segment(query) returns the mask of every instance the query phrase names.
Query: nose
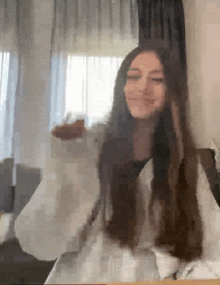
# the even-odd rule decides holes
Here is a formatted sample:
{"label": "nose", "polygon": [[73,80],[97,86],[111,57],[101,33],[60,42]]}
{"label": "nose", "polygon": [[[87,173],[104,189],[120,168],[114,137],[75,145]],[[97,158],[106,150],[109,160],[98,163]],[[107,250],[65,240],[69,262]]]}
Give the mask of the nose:
{"label": "nose", "polygon": [[151,85],[150,81],[148,77],[142,77],[140,81],[139,79],[138,86],[139,91],[144,92],[150,91],[151,89]]}

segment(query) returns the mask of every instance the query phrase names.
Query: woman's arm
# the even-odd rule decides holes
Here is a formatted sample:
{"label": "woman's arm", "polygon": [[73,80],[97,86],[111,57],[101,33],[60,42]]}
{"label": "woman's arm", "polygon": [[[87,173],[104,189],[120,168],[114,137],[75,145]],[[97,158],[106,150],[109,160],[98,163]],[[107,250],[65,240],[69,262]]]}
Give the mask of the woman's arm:
{"label": "woman's arm", "polygon": [[83,226],[87,221],[93,207],[99,196],[99,182],[96,167],[97,150],[94,145],[94,138],[97,137],[98,129],[92,129],[81,141],[71,141],[65,142],[51,136],[51,157],[47,159],[46,166],[44,170],[43,179],[32,197],[18,217],[15,223],[15,232],[23,250],[41,260],[53,260],[68,251],[78,251],[78,246],[77,241],[78,234]]}

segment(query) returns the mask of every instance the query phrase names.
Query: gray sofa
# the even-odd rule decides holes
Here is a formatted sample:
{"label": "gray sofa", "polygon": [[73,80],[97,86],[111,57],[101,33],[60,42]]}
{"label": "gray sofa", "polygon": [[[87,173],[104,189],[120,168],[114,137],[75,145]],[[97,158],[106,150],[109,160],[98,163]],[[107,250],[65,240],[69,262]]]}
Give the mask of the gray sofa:
{"label": "gray sofa", "polygon": [[19,242],[15,236],[14,227],[14,223],[17,217],[28,202],[35,191],[41,180],[41,170],[36,168],[31,168],[21,164],[16,165],[16,186],[12,188],[12,179],[14,163],[12,158],[4,161],[0,165],[0,176],[1,186],[0,191],[1,205],[1,210],[12,213],[13,216],[9,226],[9,230],[4,243],[0,245],[0,284],[43,284],[45,281],[55,262],[55,261],[47,262],[49,261],[39,261],[34,257],[22,251]]}

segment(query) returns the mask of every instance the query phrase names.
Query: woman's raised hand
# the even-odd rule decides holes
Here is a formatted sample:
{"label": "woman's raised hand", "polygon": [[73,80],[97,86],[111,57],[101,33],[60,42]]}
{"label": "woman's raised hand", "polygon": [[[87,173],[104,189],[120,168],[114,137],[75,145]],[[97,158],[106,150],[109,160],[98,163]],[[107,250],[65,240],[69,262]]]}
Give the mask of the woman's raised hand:
{"label": "woman's raised hand", "polygon": [[55,127],[51,132],[52,135],[63,140],[70,140],[76,138],[80,138],[85,134],[86,130],[86,129],[84,126],[84,119],[80,119],[75,122],[71,123],[64,122],[63,124]]}

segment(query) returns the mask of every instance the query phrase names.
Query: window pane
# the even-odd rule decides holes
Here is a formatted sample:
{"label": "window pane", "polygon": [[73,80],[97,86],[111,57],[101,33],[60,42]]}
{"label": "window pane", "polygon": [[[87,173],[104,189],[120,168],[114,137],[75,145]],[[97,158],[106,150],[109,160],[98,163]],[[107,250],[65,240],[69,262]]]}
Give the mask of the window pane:
{"label": "window pane", "polygon": [[5,130],[5,122],[6,118],[5,117],[6,113],[7,93],[8,84],[9,68],[9,63],[10,53],[1,53],[0,51],[0,160],[4,159],[5,157]]}
{"label": "window pane", "polygon": [[92,123],[100,121],[110,112],[113,101],[113,93],[117,72],[122,62],[123,58],[113,57],[101,57],[93,56],[89,57],[83,56],[69,56],[68,60],[66,92],[66,114],[70,111],[74,120],[78,115],[82,115],[86,117],[86,126],[90,127]]}

